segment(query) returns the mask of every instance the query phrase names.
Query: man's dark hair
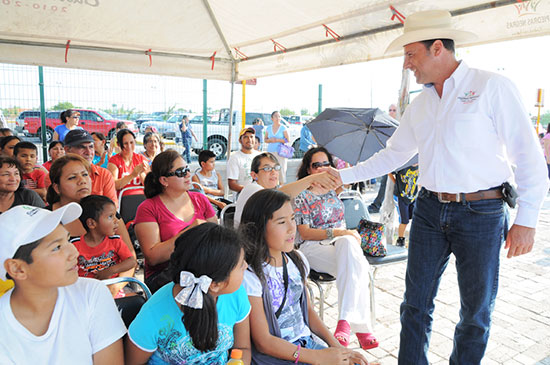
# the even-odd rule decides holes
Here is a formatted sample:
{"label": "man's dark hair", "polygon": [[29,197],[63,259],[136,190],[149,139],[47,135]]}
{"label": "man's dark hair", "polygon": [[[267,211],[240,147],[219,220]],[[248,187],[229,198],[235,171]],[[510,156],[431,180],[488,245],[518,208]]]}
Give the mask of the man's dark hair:
{"label": "man's dark hair", "polygon": [[21,149],[30,149],[35,151],[36,152],[38,151],[37,147],[32,142],[24,141],[20,141],[22,142],[18,142],[14,147],[14,156],[17,156]]}
{"label": "man's dark hair", "polygon": [[[455,51],[455,47],[454,40],[450,39],[439,39],[443,44],[445,49],[450,50],[453,54]],[[419,42],[421,43],[425,46],[428,51],[432,45],[437,39],[432,39],[430,40],[426,40]]]}
{"label": "man's dark hair", "polygon": [[118,129],[118,130],[127,128],[127,124],[125,122],[121,121],[116,123],[116,129]]}
{"label": "man's dark hair", "polygon": [[87,219],[91,218],[92,219],[97,222],[104,209],[107,204],[115,205],[113,201],[109,198],[105,196],[99,195],[90,195],[85,197],[80,200],[80,205],[82,208],[82,212],[79,219],[88,233],[90,229],[87,224]]}
{"label": "man's dark hair", "polygon": [[209,159],[214,158],[216,157],[215,153],[210,150],[203,150],[199,153],[198,158],[199,164],[202,168],[202,162],[206,163]]}
{"label": "man's dark hair", "polygon": [[8,135],[13,135],[13,131],[9,128],[0,128],[0,135],[5,136],[6,136],[6,133],[11,133]]}

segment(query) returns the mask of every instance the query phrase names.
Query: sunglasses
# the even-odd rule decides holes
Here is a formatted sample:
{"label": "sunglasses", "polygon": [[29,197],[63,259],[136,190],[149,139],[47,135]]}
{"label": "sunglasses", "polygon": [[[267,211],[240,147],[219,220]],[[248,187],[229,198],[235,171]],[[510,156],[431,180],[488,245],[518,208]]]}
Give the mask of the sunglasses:
{"label": "sunglasses", "polygon": [[179,168],[172,172],[170,172],[164,175],[166,177],[176,176],[179,178],[187,177],[187,176],[190,172],[190,170],[188,166],[184,167]]}
{"label": "sunglasses", "polygon": [[398,110],[394,109],[389,109],[390,112],[395,112]]}
{"label": "sunglasses", "polygon": [[315,162],[311,164],[312,168],[317,169],[317,168],[330,166],[330,162],[329,161],[325,161],[323,162]]}
{"label": "sunglasses", "polygon": [[270,172],[274,170],[276,171],[280,171],[281,170],[281,166],[277,164],[278,165],[272,166],[266,166],[258,169],[261,170],[262,170],[266,172]]}
{"label": "sunglasses", "polygon": [[71,118],[78,119],[80,118],[80,115],[75,115],[71,116]]}

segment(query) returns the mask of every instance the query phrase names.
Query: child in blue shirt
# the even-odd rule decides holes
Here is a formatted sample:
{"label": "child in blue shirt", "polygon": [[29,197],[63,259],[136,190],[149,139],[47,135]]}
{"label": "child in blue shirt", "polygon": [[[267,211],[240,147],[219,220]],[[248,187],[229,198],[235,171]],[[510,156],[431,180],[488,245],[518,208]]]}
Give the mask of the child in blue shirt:
{"label": "child in blue shirt", "polygon": [[126,345],[125,364],[218,364],[223,365],[227,363],[229,350],[235,348],[242,349],[244,364],[250,364],[250,337],[248,316],[250,312],[250,305],[245,289],[241,286],[246,265],[241,240],[234,231],[212,223],[204,223],[186,231],[175,241],[175,249],[171,256],[172,282],[162,287],[146,302],[129,328],[129,340]]}

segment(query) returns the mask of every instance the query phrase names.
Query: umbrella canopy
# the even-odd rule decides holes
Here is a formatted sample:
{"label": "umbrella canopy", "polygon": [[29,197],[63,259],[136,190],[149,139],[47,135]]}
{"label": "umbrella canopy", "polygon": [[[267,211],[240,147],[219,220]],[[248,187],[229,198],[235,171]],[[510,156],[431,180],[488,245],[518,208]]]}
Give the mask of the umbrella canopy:
{"label": "umbrella canopy", "polygon": [[347,162],[354,165],[367,159],[386,146],[386,142],[400,123],[378,108],[327,108],[314,119],[306,123],[313,135],[318,145],[325,147],[330,153]]}

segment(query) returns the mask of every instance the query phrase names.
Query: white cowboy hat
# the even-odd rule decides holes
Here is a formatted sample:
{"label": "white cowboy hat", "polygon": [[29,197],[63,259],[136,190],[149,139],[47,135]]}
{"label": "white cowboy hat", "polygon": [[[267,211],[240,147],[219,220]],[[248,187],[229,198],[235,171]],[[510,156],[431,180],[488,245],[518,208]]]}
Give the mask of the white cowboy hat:
{"label": "white cowboy hat", "polygon": [[461,43],[477,39],[477,35],[473,33],[452,28],[452,20],[450,12],[445,10],[431,10],[414,13],[405,19],[404,26],[404,33],[393,41],[387,48],[385,53],[396,51],[411,43],[433,39],[452,39],[457,43]]}

